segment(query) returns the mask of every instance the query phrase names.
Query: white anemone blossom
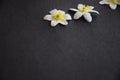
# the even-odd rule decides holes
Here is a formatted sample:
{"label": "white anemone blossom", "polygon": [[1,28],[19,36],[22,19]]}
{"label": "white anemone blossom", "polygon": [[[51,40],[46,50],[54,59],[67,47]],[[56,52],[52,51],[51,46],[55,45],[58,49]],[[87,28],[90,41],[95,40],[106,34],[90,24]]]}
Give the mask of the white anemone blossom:
{"label": "white anemone blossom", "polygon": [[117,5],[120,5],[120,0],[103,0],[98,3],[102,5],[105,4],[109,5],[110,8],[114,10],[117,8]]}
{"label": "white anemone blossom", "polygon": [[44,16],[44,20],[52,21],[51,22],[51,26],[54,27],[58,24],[60,23],[60,24],[64,25],[68,25],[68,24],[67,20],[72,20],[71,16],[69,15],[71,14],[66,14],[65,12],[61,10],[54,9],[52,10],[48,13],[51,13]]}
{"label": "white anemone blossom", "polygon": [[93,21],[92,20],[92,17],[90,13],[93,12],[99,14],[99,12],[95,10],[92,10],[95,8],[92,6],[82,4],[78,4],[78,5],[77,9],[71,8],[70,9],[71,11],[75,11],[76,13],[74,15],[74,19],[78,19],[82,17],[82,15],[85,19],[86,20],[89,22]]}

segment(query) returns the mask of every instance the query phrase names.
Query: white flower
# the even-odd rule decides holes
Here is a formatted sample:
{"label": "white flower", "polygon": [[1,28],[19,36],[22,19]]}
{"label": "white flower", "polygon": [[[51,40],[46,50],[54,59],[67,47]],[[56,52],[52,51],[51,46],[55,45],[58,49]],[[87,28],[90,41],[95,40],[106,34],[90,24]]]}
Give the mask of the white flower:
{"label": "white flower", "polygon": [[72,20],[71,16],[70,15],[65,13],[65,12],[61,10],[54,9],[49,12],[51,14],[46,15],[44,18],[44,20],[52,21],[51,22],[51,26],[54,27],[58,24],[60,23],[60,24],[64,25],[68,25],[67,19],[68,20]]}
{"label": "white flower", "polygon": [[74,15],[74,19],[78,19],[82,17],[82,16],[89,22],[93,21],[92,20],[92,17],[90,13],[90,12],[94,12],[98,14],[99,14],[99,12],[95,10],[92,10],[95,8],[92,6],[80,4],[79,3],[77,9],[71,8],[69,9],[76,12]]}
{"label": "white flower", "polygon": [[110,8],[114,10],[117,8],[117,5],[120,5],[120,0],[103,0],[98,3],[103,5],[104,4],[110,5],[109,6]]}

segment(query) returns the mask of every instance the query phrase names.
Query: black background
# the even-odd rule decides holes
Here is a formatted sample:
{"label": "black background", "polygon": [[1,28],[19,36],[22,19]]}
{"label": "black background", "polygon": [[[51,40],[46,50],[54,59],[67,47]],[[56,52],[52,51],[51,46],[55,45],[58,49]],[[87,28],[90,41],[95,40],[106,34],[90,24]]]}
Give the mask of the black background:
{"label": "black background", "polygon": [[[103,6],[99,5],[99,0],[1,0],[0,3],[0,79],[3,80],[120,80],[120,23],[120,5],[116,10],[112,10],[107,6]],[[72,13],[67,10],[72,7],[73,8],[77,7],[79,3],[87,4],[95,6],[95,9],[99,11],[101,15],[92,14],[93,18],[93,22],[91,23],[86,22],[84,19],[69,21],[69,25],[65,26],[59,25],[54,28],[49,27],[50,23],[48,21],[44,21],[43,18],[49,11],[55,8],[63,10],[73,15]]]}

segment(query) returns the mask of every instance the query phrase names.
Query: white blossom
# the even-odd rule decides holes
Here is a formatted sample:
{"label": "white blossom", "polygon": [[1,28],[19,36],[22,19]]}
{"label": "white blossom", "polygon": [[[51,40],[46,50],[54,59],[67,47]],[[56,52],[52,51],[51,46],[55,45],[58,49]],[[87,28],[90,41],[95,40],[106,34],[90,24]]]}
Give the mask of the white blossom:
{"label": "white blossom", "polygon": [[120,0],[103,0],[98,3],[102,5],[105,4],[109,5],[110,8],[114,10],[117,8],[117,5],[120,5]]}
{"label": "white blossom", "polygon": [[78,19],[82,17],[82,15],[85,19],[86,20],[89,22],[93,21],[92,20],[92,17],[90,13],[93,12],[99,14],[99,12],[95,10],[92,10],[95,8],[92,6],[80,4],[79,3],[77,9],[71,8],[69,9],[76,12],[74,15],[74,19]]}
{"label": "white blossom", "polygon": [[52,21],[51,22],[51,26],[54,27],[58,24],[60,23],[60,24],[64,25],[68,25],[68,24],[67,20],[72,20],[71,16],[69,15],[71,14],[66,14],[65,12],[61,10],[54,9],[52,10],[48,13],[51,13],[44,16],[44,20]]}

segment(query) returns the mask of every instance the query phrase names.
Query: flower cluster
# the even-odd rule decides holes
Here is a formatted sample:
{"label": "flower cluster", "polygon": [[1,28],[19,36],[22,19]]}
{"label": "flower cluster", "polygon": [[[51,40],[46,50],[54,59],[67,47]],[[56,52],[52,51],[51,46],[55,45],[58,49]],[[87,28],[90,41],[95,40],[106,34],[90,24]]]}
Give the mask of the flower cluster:
{"label": "flower cluster", "polygon": [[[64,12],[66,11],[55,9],[52,10],[48,13],[51,13],[44,16],[44,20],[52,21],[51,22],[51,26],[54,27],[58,24],[67,25],[68,25],[68,20],[72,20],[72,18],[70,14],[66,13]],[[99,14],[100,13],[96,10],[94,10],[94,6],[91,6],[82,4],[78,4],[77,9],[75,8],[71,8],[68,10],[72,11],[76,12],[75,13],[73,17],[73,19],[75,19],[76,20],[82,18],[80,17],[84,17],[84,19],[88,22],[92,22],[92,18],[91,13],[95,13]],[[103,0],[98,3],[102,5],[105,4],[109,5],[110,8],[114,10],[117,8],[117,5],[120,5],[120,0]]]}

